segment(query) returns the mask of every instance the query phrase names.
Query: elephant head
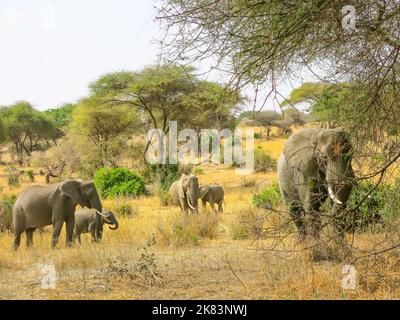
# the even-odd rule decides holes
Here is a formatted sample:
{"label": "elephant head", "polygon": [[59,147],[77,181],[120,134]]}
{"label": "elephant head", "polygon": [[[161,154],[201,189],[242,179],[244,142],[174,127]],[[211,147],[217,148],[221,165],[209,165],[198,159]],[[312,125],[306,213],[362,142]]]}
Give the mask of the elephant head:
{"label": "elephant head", "polygon": [[199,188],[199,195],[200,199],[206,198],[205,197],[210,190],[210,186],[208,185],[200,185]]}
{"label": "elephant head", "polygon": [[342,205],[348,200],[354,180],[354,173],[351,164],[353,149],[349,139],[348,133],[340,128],[335,129],[304,129],[301,133],[294,136],[289,143],[285,145],[283,153],[290,163],[295,164],[298,170],[307,176],[309,172],[314,172],[318,170],[321,178],[325,179],[325,185],[328,191],[328,195],[336,205]]}
{"label": "elephant head", "polygon": [[102,212],[97,212],[97,214],[101,216],[103,219],[104,223],[108,224],[109,226],[110,224],[109,229],[114,230],[118,229],[119,225],[119,224],[116,218],[112,212],[108,210],[104,209],[103,208]]}
{"label": "elephant head", "polygon": [[94,209],[102,213],[102,205],[97,191],[93,183],[94,182],[85,182],[78,180],[67,180],[59,185],[58,189],[53,193],[52,197],[59,195],[64,195],[72,199],[75,204],[79,204],[81,207],[85,207],[90,209]]}
{"label": "elephant head", "polygon": [[188,205],[190,209],[194,212],[198,212],[199,185],[197,176],[183,174],[180,179],[179,189],[178,190],[180,198],[184,198]]}

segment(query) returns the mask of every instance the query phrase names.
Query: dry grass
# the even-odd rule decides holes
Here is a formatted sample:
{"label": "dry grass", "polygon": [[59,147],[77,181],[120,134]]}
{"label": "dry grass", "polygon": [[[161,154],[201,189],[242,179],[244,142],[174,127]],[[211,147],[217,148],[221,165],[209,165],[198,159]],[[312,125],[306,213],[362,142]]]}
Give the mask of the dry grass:
{"label": "dry grass", "polygon": [[[391,265],[375,263],[371,260],[360,260],[355,267],[359,272],[357,289],[353,290],[343,290],[341,284],[343,263],[332,261],[312,262],[306,250],[302,251],[294,236],[272,250],[266,250],[271,247],[271,239],[254,241],[252,227],[261,225],[257,219],[262,216],[263,212],[250,206],[252,194],[272,182],[276,177],[276,173],[254,174],[244,180],[236,175],[233,168],[209,165],[201,168],[204,173],[198,177],[201,183],[220,183],[226,190],[224,214],[220,215],[213,214],[208,210],[195,217],[183,217],[178,208],[162,205],[156,196],[133,199],[105,200],[103,206],[117,212],[121,204],[131,206],[133,214],[128,217],[119,217],[120,227],[117,231],[105,230],[102,242],[98,244],[91,244],[89,235],[82,235],[82,245],[68,249],[64,246],[64,233],[57,250],[50,250],[50,227],[43,234],[35,233],[33,248],[27,249],[23,244],[18,252],[11,251],[12,234],[0,234],[0,299],[7,299],[316,299],[327,299],[400,298],[398,271],[396,256],[390,256]],[[45,263],[53,263],[57,272],[57,289],[42,289],[41,282],[43,275],[39,267]],[[356,235],[353,242],[360,248],[368,248],[379,243],[386,235],[378,234]],[[0,182],[3,187],[3,194],[17,194],[30,183],[25,180],[20,187],[9,188],[2,176]],[[266,150],[276,157],[282,147],[282,141],[265,142]],[[245,236],[239,236],[236,229],[244,228]],[[264,227],[277,222],[272,219],[264,222]],[[37,177],[38,183],[43,183],[42,177]]]}

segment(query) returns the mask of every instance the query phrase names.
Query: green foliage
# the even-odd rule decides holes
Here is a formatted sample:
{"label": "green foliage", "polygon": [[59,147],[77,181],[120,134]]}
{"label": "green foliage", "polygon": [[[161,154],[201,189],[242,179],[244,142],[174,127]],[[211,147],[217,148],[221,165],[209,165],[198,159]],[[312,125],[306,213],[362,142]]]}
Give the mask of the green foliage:
{"label": "green foliage", "polygon": [[9,197],[5,197],[2,199],[0,199],[0,232],[12,231],[12,208],[16,200],[16,196],[12,195],[14,196]]}
{"label": "green foliage", "polygon": [[111,104],[92,95],[91,97],[80,100],[73,112],[71,126],[71,132],[82,137],[85,143],[82,146],[81,153],[85,154],[86,150],[90,152],[90,147],[95,148],[98,154],[98,160],[105,166],[115,167],[117,163],[118,158],[126,147],[126,143],[138,122],[138,115],[135,110],[125,104]]}
{"label": "green foliage", "polygon": [[203,169],[199,167],[195,167],[192,171],[193,174],[196,175],[200,175],[204,174],[204,170]]}
{"label": "green foliage", "polygon": [[157,183],[160,189],[165,190],[169,190],[172,183],[180,178],[182,174],[188,174],[192,171],[192,166],[188,165],[168,164],[153,164],[145,166],[141,173],[147,183]]}
{"label": "green foliage", "polygon": [[35,181],[35,178],[33,170],[30,170],[30,169],[26,171],[26,174],[30,181],[33,182]]}
{"label": "green foliage", "polygon": [[138,196],[146,193],[145,184],[143,179],[137,174],[127,169],[123,168],[102,168],[95,173],[94,180],[96,186],[100,192],[103,197],[130,196]]}
{"label": "green foliage", "polygon": [[400,201],[398,196],[400,189],[400,178],[391,183],[379,184],[370,195],[364,200],[367,193],[375,187],[375,182],[367,180],[361,182],[357,187],[353,189],[346,206],[351,210],[361,204],[353,214],[352,210],[346,218],[345,223],[346,230],[365,231],[370,227],[384,220],[388,221],[397,219],[399,217]]}
{"label": "green foliage", "polygon": [[60,107],[53,109],[49,109],[44,112],[47,115],[53,120],[57,128],[61,129],[63,128],[67,128],[72,120],[72,114],[74,110],[75,106],[74,104],[68,103],[66,104],[65,104]]}
{"label": "green foliage", "polygon": [[273,184],[262,191],[261,193],[253,195],[252,203],[258,207],[273,208],[275,208],[282,204],[282,200],[280,192],[279,185],[276,181]]}
{"label": "green foliage", "polygon": [[3,128],[2,130],[7,142],[12,142],[18,155],[20,164],[23,164],[23,155],[25,152],[29,157],[34,150],[39,150],[43,147],[43,143],[53,139],[57,136],[57,128],[51,119],[45,114],[36,110],[27,102],[22,101],[0,109],[0,117],[2,120]]}
{"label": "green foliage", "polygon": [[276,161],[272,158],[270,154],[261,149],[258,148],[254,150],[254,170],[257,172],[267,172],[272,171],[276,169]]}
{"label": "green foliage", "polygon": [[214,127],[218,124],[228,128],[235,122],[231,113],[241,99],[237,91],[226,88],[216,83],[200,80],[195,76],[193,67],[182,67],[167,65],[157,65],[146,68],[139,72],[118,72],[105,75],[90,85],[92,95],[104,101],[113,101],[114,104],[119,103],[128,105],[142,115],[143,120],[155,128],[167,130],[169,125],[169,121],[177,121],[180,127],[203,128]]}

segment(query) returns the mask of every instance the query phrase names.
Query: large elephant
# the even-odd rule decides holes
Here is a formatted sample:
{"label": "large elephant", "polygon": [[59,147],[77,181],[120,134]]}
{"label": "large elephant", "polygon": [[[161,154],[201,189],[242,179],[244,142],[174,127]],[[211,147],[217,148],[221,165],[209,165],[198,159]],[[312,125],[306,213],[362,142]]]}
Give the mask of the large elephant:
{"label": "large elephant", "polygon": [[204,210],[208,201],[214,213],[216,210],[214,204],[218,204],[218,212],[223,212],[222,205],[224,201],[224,190],[222,186],[214,184],[208,184],[204,185],[200,185],[199,190],[200,200],[201,198],[203,206]]}
{"label": "large elephant", "polygon": [[170,188],[170,193],[174,204],[180,206],[181,210],[187,213],[189,209],[193,213],[198,213],[199,184],[197,176],[191,175],[182,174],[181,178],[173,183]]}
{"label": "large elephant", "polygon": [[[83,182],[79,180],[68,180],[61,183],[45,186],[36,185],[26,188],[17,199],[13,209],[14,238],[13,247],[16,251],[20,245],[21,234],[25,231],[27,236],[27,247],[33,245],[33,233],[35,229],[44,226],[53,224],[53,229],[51,247],[54,249],[58,242],[60,233],[64,222],[66,223],[66,243],[69,248],[72,245],[75,220],[75,209],[78,204],[83,207],[92,208],[102,212],[102,205],[97,190],[92,182]],[[99,215],[98,220],[101,220]]]}
{"label": "large elephant", "polygon": [[333,226],[338,235],[338,239],[343,239],[344,235],[343,219],[337,218],[344,212],[354,181],[354,173],[351,165],[352,155],[352,147],[349,141],[348,135],[343,129],[319,129],[307,128],[299,131],[291,136],[286,143],[278,161],[277,169],[280,189],[282,197],[289,210],[290,214],[296,225],[302,241],[308,235],[318,238],[321,228],[321,221],[320,206],[329,196],[333,202],[330,216],[334,221]]}
{"label": "large elephant", "polygon": [[94,209],[87,209],[77,210],[75,213],[75,224],[73,236],[74,240],[77,239],[80,244],[81,242],[81,234],[90,232],[93,242],[99,242],[102,237],[104,224],[110,225],[108,229],[115,230],[119,228],[119,224],[116,218],[112,212],[103,208],[102,213]]}

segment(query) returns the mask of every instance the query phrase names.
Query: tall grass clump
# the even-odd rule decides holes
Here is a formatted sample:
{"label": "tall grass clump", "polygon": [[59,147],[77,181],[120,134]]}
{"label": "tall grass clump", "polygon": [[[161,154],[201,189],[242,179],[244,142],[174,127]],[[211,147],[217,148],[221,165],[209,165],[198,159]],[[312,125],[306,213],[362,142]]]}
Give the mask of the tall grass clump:
{"label": "tall grass clump", "polygon": [[158,233],[159,243],[176,246],[178,247],[183,246],[199,245],[203,239],[216,239],[218,236],[218,228],[220,220],[220,214],[216,213],[199,213],[197,214],[189,214],[185,215],[181,214],[175,216],[169,221],[165,221],[158,226]]}

